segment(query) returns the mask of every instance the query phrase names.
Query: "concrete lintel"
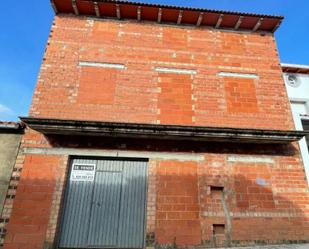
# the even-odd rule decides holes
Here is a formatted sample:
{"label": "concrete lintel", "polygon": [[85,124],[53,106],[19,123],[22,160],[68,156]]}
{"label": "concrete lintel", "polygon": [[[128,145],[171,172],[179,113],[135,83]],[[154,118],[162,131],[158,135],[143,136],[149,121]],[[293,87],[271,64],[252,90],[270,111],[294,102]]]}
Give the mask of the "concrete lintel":
{"label": "concrete lintel", "polygon": [[122,69],[126,69],[126,68],[124,64],[110,63],[93,62],[81,61],[79,62],[79,66],[92,67],[98,67],[107,68]]}
{"label": "concrete lintel", "polygon": [[205,156],[201,154],[187,153],[179,153],[155,152],[133,151],[109,150],[85,149],[63,148],[24,148],[23,151],[24,154],[55,155],[85,156],[108,157],[138,158],[154,159],[163,160],[167,160],[190,161],[205,161]]}
{"label": "concrete lintel", "polygon": [[274,164],[275,162],[272,158],[268,157],[249,156],[248,156],[228,156],[227,159],[228,162],[237,162],[254,163],[261,163]]}
{"label": "concrete lintel", "polygon": [[227,77],[243,78],[256,79],[260,78],[259,77],[258,75],[254,74],[241,73],[229,72],[222,72],[218,73],[218,76]]}
{"label": "concrete lintel", "polygon": [[[303,217],[303,214],[301,213],[280,212],[254,212],[246,211],[244,212],[231,212],[229,213],[231,217],[236,218],[243,218],[247,217],[262,218],[281,217],[289,217],[287,218],[296,217]],[[200,214],[204,217],[224,217],[225,215],[223,211],[217,212],[209,212],[205,211]]]}
{"label": "concrete lintel", "polygon": [[278,144],[276,143],[286,144],[291,142],[298,141],[308,134],[306,133],[308,132],[291,130],[263,130],[253,129],[231,128],[214,127],[192,126],[163,125],[153,124],[129,123],[120,123],[96,121],[74,120],[52,119],[46,119],[30,117],[20,117],[21,120],[32,129],[36,130],[46,135],[58,134],[63,135],[74,135],[130,138],[139,139],[180,140],[201,141],[214,142],[257,143],[261,143]]}
{"label": "concrete lintel", "polygon": [[186,74],[195,74],[193,75],[197,74],[197,71],[195,70],[186,69],[170,68],[160,67],[156,67],[155,70],[157,72],[165,73],[169,73]]}

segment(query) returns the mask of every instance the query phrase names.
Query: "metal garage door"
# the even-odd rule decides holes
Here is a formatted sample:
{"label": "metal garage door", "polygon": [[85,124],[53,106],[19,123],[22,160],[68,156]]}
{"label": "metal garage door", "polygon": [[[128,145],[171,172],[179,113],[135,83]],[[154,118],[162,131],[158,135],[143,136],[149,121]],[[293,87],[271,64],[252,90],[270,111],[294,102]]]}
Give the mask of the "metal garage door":
{"label": "metal garage door", "polygon": [[147,162],[143,161],[97,160],[73,159],[72,166],[64,206],[64,212],[61,226],[59,248],[143,248],[144,242],[145,215],[146,199],[146,186]]}

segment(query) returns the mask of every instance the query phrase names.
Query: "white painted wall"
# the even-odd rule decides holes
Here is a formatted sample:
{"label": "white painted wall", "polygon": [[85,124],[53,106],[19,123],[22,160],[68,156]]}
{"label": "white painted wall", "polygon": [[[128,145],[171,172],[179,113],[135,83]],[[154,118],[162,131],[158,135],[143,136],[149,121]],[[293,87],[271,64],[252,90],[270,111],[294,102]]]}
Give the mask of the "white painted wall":
{"label": "white painted wall", "polygon": [[[290,86],[288,83],[288,77],[289,73],[284,73],[285,84],[287,89],[288,95],[291,103],[291,107],[293,115],[295,126],[297,130],[303,130],[302,119],[309,119],[309,116],[304,118],[304,115],[309,115],[309,75],[301,74],[294,74],[300,82],[300,85],[296,87]],[[309,183],[309,159],[308,146],[307,142],[304,137],[299,143],[303,161],[307,177],[308,185]]]}
{"label": "white painted wall", "polygon": [[287,77],[289,74],[290,73],[285,73],[284,76],[288,93],[289,98],[295,100],[293,99],[305,100],[309,101],[309,75],[301,74],[291,74],[294,75],[298,78],[300,82],[300,86],[296,87],[289,86],[287,83]]}

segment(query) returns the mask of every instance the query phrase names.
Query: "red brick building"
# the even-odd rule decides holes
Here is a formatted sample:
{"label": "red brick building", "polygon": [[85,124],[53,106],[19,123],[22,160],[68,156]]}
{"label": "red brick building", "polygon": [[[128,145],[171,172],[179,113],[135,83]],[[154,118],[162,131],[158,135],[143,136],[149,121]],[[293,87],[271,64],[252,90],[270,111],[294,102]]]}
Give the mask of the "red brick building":
{"label": "red brick building", "polygon": [[305,133],[295,131],[273,34],[282,21],[282,17],[175,7],[102,0],[51,0],[52,5],[56,13],[33,99],[29,116],[22,119],[28,126],[15,167],[21,174],[15,198],[6,201],[1,221],[6,221],[4,249],[65,248],[141,248],[148,247],[167,248],[191,246],[198,247],[280,243],[298,243],[309,241],[309,200],[307,184],[297,142]]}

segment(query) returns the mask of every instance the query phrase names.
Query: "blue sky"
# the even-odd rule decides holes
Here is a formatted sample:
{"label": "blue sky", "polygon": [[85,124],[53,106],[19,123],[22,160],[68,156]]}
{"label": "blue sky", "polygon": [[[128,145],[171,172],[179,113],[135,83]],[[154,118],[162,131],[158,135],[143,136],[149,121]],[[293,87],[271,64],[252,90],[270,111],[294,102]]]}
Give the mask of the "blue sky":
{"label": "blue sky", "polygon": [[[5,121],[14,121],[18,120],[18,116],[27,116],[32,96],[43,55],[50,28],[53,18],[53,14],[49,0],[31,0],[27,1],[2,1],[1,6],[0,24],[1,28],[0,37],[0,120]],[[309,64],[309,0],[303,0],[206,0],[140,0],[143,2],[209,8],[214,9],[269,14],[285,15],[285,19],[280,29],[276,32],[276,36],[281,60],[282,62],[300,64]]]}

